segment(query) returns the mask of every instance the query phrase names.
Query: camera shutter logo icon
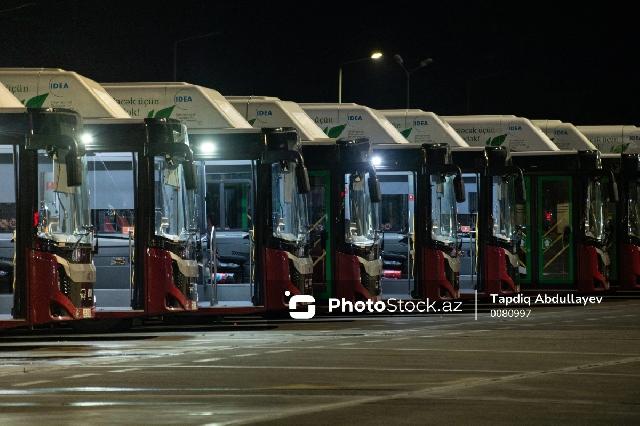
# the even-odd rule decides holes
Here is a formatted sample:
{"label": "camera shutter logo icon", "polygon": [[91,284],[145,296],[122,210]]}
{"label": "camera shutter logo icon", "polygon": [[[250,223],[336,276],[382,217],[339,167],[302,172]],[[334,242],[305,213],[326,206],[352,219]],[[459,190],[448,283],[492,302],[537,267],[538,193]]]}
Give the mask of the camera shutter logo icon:
{"label": "camera shutter logo icon", "polygon": [[[288,305],[290,317],[294,319],[310,319],[314,317],[316,312],[314,302],[315,304],[315,298],[310,295],[295,295],[290,298]],[[298,311],[297,308],[299,304],[306,304],[307,311]],[[289,296],[292,294],[288,291],[285,291],[285,296]]]}

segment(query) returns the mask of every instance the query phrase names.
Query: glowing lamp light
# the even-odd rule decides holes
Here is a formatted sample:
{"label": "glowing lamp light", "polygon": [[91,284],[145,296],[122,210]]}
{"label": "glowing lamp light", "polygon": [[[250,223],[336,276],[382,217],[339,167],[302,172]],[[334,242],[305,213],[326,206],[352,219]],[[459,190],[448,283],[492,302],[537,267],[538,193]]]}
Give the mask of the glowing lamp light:
{"label": "glowing lamp light", "polygon": [[82,143],[86,145],[89,144],[91,144],[94,140],[93,135],[89,133],[83,133],[80,138]]}
{"label": "glowing lamp light", "polygon": [[216,148],[214,143],[210,141],[206,141],[206,142],[201,143],[199,149],[201,153],[206,154],[210,154],[214,152],[215,152]]}
{"label": "glowing lamp light", "polygon": [[374,166],[380,166],[382,163],[382,158],[379,156],[374,156],[371,161]]}

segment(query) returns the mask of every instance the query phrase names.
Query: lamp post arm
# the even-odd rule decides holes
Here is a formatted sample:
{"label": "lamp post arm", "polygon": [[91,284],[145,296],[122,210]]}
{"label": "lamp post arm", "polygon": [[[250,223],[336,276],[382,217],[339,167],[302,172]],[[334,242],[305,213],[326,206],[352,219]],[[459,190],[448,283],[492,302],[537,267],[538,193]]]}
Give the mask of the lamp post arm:
{"label": "lamp post arm", "polygon": [[378,59],[383,55],[377,51],[374,55],[368,57],[364,57],[356,59],[345,61],[339,64],[338,75],[338,103],[342,103],[342,91],[343,69],[344,65],[350,64],[367,61],[373,59]]}
{"label": "lamp post arm", "polygon": [[405,72],[406,76],[406,109],[408,110],[410,107],[410,78],[413,73],[427,66],[434,61],[430,60],[429,62],[419,64],[418,66],[409,70],[401,63],[399,64]]}
{"label": "lamp post arm", "polygon": [[340,67],[349,64],[371,60],[371,57],[362,57],[364,58],[360,58],[343,62],[340,65]]}
{"label": "lamp post arm", "polygon": [[364,58],[360,58],[343,62],[339,64],[338,79],[338,103],[342,103],[342,90],[343,70],[343,66],[346,65],[365,61],[370,59],[370,57],[362,57]]}

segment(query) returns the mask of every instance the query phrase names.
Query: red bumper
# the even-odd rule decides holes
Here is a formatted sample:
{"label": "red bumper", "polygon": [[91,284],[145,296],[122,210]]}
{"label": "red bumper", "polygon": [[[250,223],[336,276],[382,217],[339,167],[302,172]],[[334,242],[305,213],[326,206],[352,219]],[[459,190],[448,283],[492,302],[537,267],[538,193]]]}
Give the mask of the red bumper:
{"label": "red bumper", "polygon": [[336,285],[335,289],[337,298],[342,298],[353,302],[361,300],[375,299],[368,290],[362,285],[362,281],[360,269],[360,264],[357,256],[346,254],[341,252],[337,252],[336,259],[336,270],[335,281]]}
{"label": "red bumper", "polygon": [[172,312],[181,311],[193,311],[197,310],[197,302],[189,298],[184,294],[180,290],[175,284],[173,272],[173,261],[168,251],[157,248],[148,248],[146,255],[145,263],[146,287],[145,291],[146,301],[146,313],[150,315],[159,315]]}
{"label": "red bumper", "polygon": [[[32,325],[61,321],[87,319],[95,317],[95,306],[84,308],[75,306],[69,297],[60,291],[58,270],[60,266],[54,254],[32,250],[27,250],[28,289],[29,321]],[[62,316],[54,316],[51,308],[54,306],[67,313]],[[92,289],[92,284],[87,287]]]}
{"label": "red bumper", "polygon": [[[300,290],[292,283],[289,267],[289,259],[285,251],[268,248],[264,249],[265,292],[264,307],[267,312],[287,310],[290,296],[301,294]],[[287,290],[289,292],[289,296],[284,295]]]}
{"label": "red bumper", "polygon": [[485,248],[484,275],[484,287],[487,294],[511,294],[516,293],[520,290],[507,270],[507,263],[509,260],[505,249],[495,246],[487,245]]}
{"label": "red bumper", "polygon": [[640,247],[633,244],[621,244],[619,255],[622,260],[620,264],[619,276],[620,288],[627,290],[640,290]]}
{"label": "red bumper", "polygon": [[423,261],[421,263],[421,272],[420,276],[423,277],[418,284],[422,287],[419,293],[421,297],[431,300],[454,299],[459,298],[459,288],[447,278],[446,267],[447,260],[442,251],[431,248],[424,249]]}
{"label": "red bumper", "polygon": [[609,288],[609,282],[600,269],[598,258],[598,253],[595,247],[589,245],[577,244],[577,267],[576,288],[579,292],[588,293],[604,291]]}

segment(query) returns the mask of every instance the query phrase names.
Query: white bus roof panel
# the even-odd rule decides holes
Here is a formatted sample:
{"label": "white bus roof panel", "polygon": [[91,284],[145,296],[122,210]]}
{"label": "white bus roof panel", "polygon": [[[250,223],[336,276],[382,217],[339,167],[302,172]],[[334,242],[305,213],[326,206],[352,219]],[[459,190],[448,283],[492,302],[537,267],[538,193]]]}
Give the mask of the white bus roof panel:
{"label": "white bus roof panel", "polygon": [[640,127],[629,125],[600,125],[598,126],[577,126],[577,129],[585,135],[603,154],[616,153],[640,153]]}
{"label": "white bus roof panel", "polygon": [[431,143],[446,143],[453,147],[467,147],[469,146],[449,124],[441,120],[435,113],[425,111],[418,109],[411,109],[407,110],[382,110],[380,111],[400,132],[409,142],[418,144]]}
{"label": "white bus roof panel", "polygon": [[311,118],[329,137],[338,138],[368,137],[372,144],[393,143],[409,143],[390,121],[380,112],[364,106],[352,103],[337,104],[333,103],[301,103],[301,107]]}
{"label": "white bus roof panel", "polygon": [[21,112],[25,111],[25,106],[0,82],[0,112]]}
{"label": "white bus roof panel", "polygon": [[506,115],[493,115],[489,116],[441,116],[440,118],[451,125],[470,146],[507,146],[512,151],[556,151],[560,149],[542,131],[525,118]]}
{"label": "white bus roof panel", "polygon": [[42,108],[64,108],[76,111],[84,118],[129,118],[129,116],[107,92],[104,88],[94,81],[75,72],[52,68],[0,68],[0,81],[27,107]]}
{"label": "white bus roof panel", "polygon": [[184,82],[132,82],[130,83],[104,83],[103,86],[132,117],[144,117],[173,118],[178,119],[190,129],[252,128],[251,126],[220,93],[212,89]]}
{"label": "white bus roof panel", "polygon": [[307,114],[296,102],[284,101],[276,97],[254,96],[231,96],[226,98],[244,118],[255,128],[282,127],[293,127],[297,129],[302,141],[323,141],[328,139],[327,135],[313,122]]}
{"label": "white bus roof panel", "polygon": [[577,129],[573,124],[560,121],[561,120],[532,120],[532,123],[539,128],[562,150],[595,150],[597,149],[594,144],[590,142],[588,138]]}

